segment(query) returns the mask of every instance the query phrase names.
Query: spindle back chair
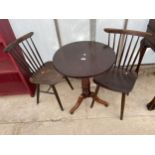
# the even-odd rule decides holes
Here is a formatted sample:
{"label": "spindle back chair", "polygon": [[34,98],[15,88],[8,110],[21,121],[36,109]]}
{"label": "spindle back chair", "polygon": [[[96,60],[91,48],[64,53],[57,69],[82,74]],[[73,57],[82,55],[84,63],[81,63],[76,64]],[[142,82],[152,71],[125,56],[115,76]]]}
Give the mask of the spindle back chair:
{"label": "spindle back chair", "polygon": [[[17,39],[11,43],[5,48],[5,52],[9,53],[14,59],[18,65],[21,70],[30,76],[30,82],[36,84],[37,88],[37,104],[39,103],[39,99],[40,93],[41,92],[47,93],[54,94],[58,102],[61,109],[62,110],[63,110],[63,106],[62,105],[55,86],[58,83],[64,78],[65,78],[72,89],[74,89],[73,88],[68,78],[66,77],[65,77],[56,71],[54,68],[52,61],[44,62],[32,38],[32,37],[34,33],[32,32],[29,33]],[[44,84],[49,85],[49,87],[47,91],[40,91],[40,84]],[[53,92],[50,92],[51,87],[53,90]]]}
{"label": "spindle back chair", "polygon": [[[111,69],[102,75],[100,75],[94,78],[94,81],[97,85],[95,93],[97,96],[100,86],[107,88],[111,90],[117,91],[122,93],[121,111],[120,118],[122,121],[123,117],[125,102],[125,95],[128,95],[129,93],[132,89],[134,85],[138,75],[139,69],[145,52],[146,51],[141,48],[139,48],[141,43],[141,40],[145,37],[150,37],[151,35],[150,33],[137,31],[130,30],[116,29],[107,28],[103,30],[108,33],[108,41],[107,46],[110,46],[114,50],[116,54],[116,58],[114,63]],[[94,104],[94,100],[93,99],[91,106],[92,108]]]}
{"label": "spindle back chair", "polygon": [[[139,59],[140,55],[143,54],[140,48],[139,47],[141,41],[144,37],[148,37],[152,35],[150,33],[137,31],[129,30],[115,29],[105,28],[104,31],[108,33],[108,46],[112,47],[116,53],[116,57],[115,62],[113,66],[115,68],[124,70],[128,72],[132,71],[136,63]],[[137,64],[135,69],[136,73],[138,73],[140,64]],[[117,39],[119,41],[116,41],[116,37]]]}
{"label": "spindle back chair", "polygon": [[5,49],[5,51],[10,53],[14,59],[15,59],[19,66],[19,68],[27,72],[27,71],[32,74],[33,74],[39,70],[40,68],[44,66],[44,63],[39,53],[37,48],[36,47],[32,38],[33,32],[31,32],[19,38],[13,42],[8,45]]}

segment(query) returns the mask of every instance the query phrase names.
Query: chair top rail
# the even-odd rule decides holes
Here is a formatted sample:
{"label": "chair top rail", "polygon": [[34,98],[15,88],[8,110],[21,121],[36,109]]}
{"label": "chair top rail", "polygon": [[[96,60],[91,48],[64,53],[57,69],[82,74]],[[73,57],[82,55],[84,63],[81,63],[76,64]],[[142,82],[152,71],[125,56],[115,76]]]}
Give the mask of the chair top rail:
{"label": "chair top rail", "polygon": [[31,38],[34,33],[33,32],[29,32],[31,33],[26,34],[19,38],[14,41],[7,46],[4,50],[6,53],[11,51],[14,47],[18,46],[19,44],[20,43],[29,38]]}
{"label": "chair top rail", "polygon": [[150,37],[153,35],[151,33],[139,31],[131,30],[118,29],[110,28],[105,28],[104,31],[108,33],[117,33],[121,34],[134,35],[144,37]]}

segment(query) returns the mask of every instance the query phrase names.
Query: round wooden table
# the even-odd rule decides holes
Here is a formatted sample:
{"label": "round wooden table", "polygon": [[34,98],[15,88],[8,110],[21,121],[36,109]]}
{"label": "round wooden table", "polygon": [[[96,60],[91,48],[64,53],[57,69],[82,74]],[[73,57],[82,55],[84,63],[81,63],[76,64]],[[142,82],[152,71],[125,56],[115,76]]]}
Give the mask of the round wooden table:
{"label": "round wooden table", "polygon": [[[58,71],[66,76],[75,78],[79,78],[81,79],[82,87],[82,93],[78,99],[75,105],[70,111],[71,114],[75,113],[74,112],[80,105],[85,98],[90,97],[94,98],[95,94],[93,94],[95,93],[90,91],[90,80],[89,78],[103,73],[109,69],[113,64],[115,59],[115,53],[112,48],[108,47],[108,46],[98,42],[88,41],[79,41],[81,42],[76,42],[68,44],[60,48],[55,54],[53,58],[53,63],[55,67]],[[95,101],[102,104],[108,107],[108,103],[106,101],[102,100],[98,97],[95,97]]]}

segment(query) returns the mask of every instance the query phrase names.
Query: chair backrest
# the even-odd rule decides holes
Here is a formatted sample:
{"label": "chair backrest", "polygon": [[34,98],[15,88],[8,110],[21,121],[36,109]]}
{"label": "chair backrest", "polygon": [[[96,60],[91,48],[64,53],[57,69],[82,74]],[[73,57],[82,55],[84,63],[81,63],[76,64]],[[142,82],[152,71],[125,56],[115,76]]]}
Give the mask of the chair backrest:
{"label": "chair backrest", "polygon": [[4,51],[11,54],[12,56],[15,60],[19,66],[21,68],[27,72],[34,73],[43,66],[44,66],[44,63],[42,59],[34,42],[32,38],[33,32],[31,32],[17,39],[11,43],[6,47]]}
{"label": "chair backrest", "polygon": [[[127,71],[132,71],[134,66],[135,66],[136,62],[138,62],[139,59],[138,59],[141,53],[141,51],[139,47],[141,40],[145,37],[150,37],[151,35],[150,33],[137,31],[129,30],[117,29],[105,28],[104,31],[108,33],[108,46],[109,46],[114,49],[114,50],[116,53],[116,57],[115,61],[114,66],[116,69],[121,69]],[[140,63],[139,62],[135,69],[136,72],[137,68],[138,67],[140,66]]]}

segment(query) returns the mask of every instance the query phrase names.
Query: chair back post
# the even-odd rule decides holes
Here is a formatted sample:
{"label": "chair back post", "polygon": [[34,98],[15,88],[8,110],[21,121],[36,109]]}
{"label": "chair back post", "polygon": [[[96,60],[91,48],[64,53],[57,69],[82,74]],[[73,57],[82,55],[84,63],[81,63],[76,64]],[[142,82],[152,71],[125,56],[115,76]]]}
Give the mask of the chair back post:
{"label": "chair back post", "polygon": [[8,53],[10,53],[17,63],[21,69],[27,72],[34,73],[38,70],[43,66],[44,66],[44,63],[32,38],[32,37],[34,33],[32,32],[29,33],[19,38],[14,41],[7,46],[4,51]]}
{"label": "chair back post", "polygon": [[[144,32],[132,30],[116,29],[109,28],[105,28],[104,31],[108,33],[108,46],[109,46],[114,49],[114,50],[116,53],[116,57],[114,65],[114,67],[121,70],[126,72],[130,72],[135,68],[135,72],[138,73],[140,65],[141,65],[142,59],[146,50],[138,46],[141,44],[141,40],[146,37],[151,37],[149,36],[153,35],[147,32]],[[135,66],[136,62],[137,62],[136,68],[133,66]]]}

